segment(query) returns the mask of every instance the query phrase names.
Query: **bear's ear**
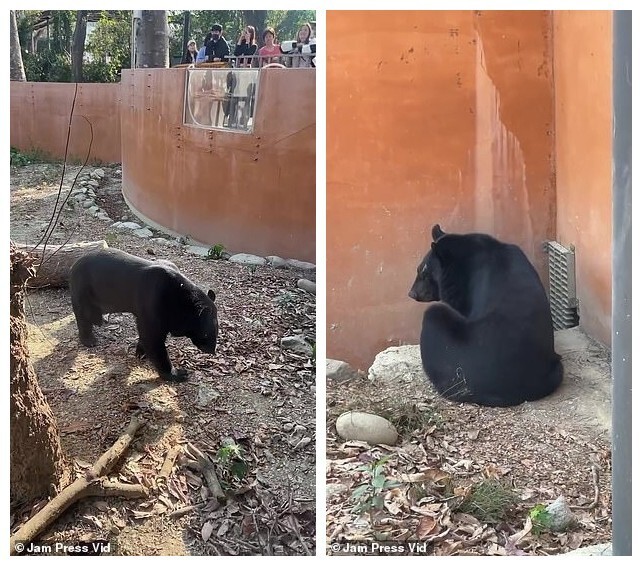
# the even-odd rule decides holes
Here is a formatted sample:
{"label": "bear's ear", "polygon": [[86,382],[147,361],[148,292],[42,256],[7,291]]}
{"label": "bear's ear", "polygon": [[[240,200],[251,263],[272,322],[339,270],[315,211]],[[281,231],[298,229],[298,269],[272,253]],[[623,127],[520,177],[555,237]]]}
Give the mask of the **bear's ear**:
{"label": "bear's ear", "polygon": [[435,242],[431,243],[431,249],[434,255],[439,259],[441,259],[439,248]]}
{"label": "bear's ear", "polygon": [[210,290],[208,290],[207,295],[214,303],[215,301],[216,296],[214,291]]}
{"label": "bear's ear", "polygon": [[439,224],[437,224],[433,226],[432,230],[432,234],[433,242],[437,241],[440,238],[445,235],[445,234],[440,227]]}

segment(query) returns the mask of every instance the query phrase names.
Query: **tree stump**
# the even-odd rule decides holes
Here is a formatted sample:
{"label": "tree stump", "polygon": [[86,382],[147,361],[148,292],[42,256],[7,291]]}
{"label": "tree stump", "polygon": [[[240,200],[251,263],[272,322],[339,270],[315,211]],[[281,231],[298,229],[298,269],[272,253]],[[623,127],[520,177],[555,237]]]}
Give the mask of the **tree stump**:
{"label": "tree stump", "polygon": [[65,486],[69,481],[69,468],[63,456],[57,424],[52,412],[41,390],[33,367],[30,360],[27,342],[27,329],[24,313],[25,281],[33,272],[33,257],[10,244],[10,441],[10,495],[12,503],[19,503],[55,494],[56,490]]}
{"label": "tree stump", "polygon": [[[27,288],[56,287],[68,287],[70,269],[77,259],[90,252],[108,248],[107,243],[103,240],[100,241],[84,242],[60,245],[47,245],[45,250],[43,244],[35,247],[24,244],[14,244],[17,249],[34,255],[36,259],[34,265],[36,269],[35,276],[27,281]],[[43,251],[45,256],[43,261]]]}

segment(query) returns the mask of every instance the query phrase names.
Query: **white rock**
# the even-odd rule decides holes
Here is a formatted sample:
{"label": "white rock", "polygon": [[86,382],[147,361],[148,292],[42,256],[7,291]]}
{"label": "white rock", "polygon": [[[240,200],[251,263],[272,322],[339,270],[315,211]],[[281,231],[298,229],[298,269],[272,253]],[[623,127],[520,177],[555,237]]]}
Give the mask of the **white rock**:
{"label": "white rock", "polygon": [[398,436],[396,429],[388,420],[380,416],[368,413],[355,411],[350,411],[339,416],[336,422],[336,429],[338,434],[346,440],[357,440],[366,442],[373,445],[378,444],[394,445],[396,443]]}
{"label": "white rock", "polygon": [[286,264],[290,267],[303,270],[315,270],[316,268],[315,264],[308,262],[298,260],[294,259],[287,259]]}
{"label": "white rock", "polygon": [[86,185],[95,189],[98,188],[99,188],[100,185],[98,181],[94,179],[90,179],[92,180],[87,181]]}
{"label": "white rock", "polygon": [[122,226],[122,222],[118,221],[114,223],[109,227],[113,228],[118,229]]}
{"label": "white rock", "polygon": [[232,262],[247,265],[266,265],[266,259],[262,257],[250,254],[241,253],[230,256],[229,261]]}
{"label": "white rock", "polygon": [[330,359],[326,359],[326,378],[331,379],[337,382],[344,382],[358,377],[358,373],[349,364],[344,361]]}
{"label": "white rock", "polygon": [[564,496],[560,496],[545,508],[548,513],[550,521],[548,525],[552,531],[563,531],[575,523],[576,519],[567,502]]}
{"label": "white rock", "polygon": [[297,282],[297,287],[315,295],[316,293],[316,283],[308,280],[306,279],[299,279]]}
{"label": "white rock", "polygon": [[94,201],[92,199],[88,199],[83,202],[83,208],[88,209],[95,205]]}
{"label": "white rock", "polygon": [[154,242],[163,245],[174,247],[178,247],[180,245],[175,240],[171,240],[164,238],[156,237],[158,238],[153,238],[149,241]]}
{"label": "white rock", "polygon": [[103,169],[99,168],[97,168],[91,173],[91,177],[92,177],[95,179],[101,179],[104,177],[105,173]]}
{"label": "white rock", "polygon": [[269,264],[273,267],[278,268],[283,268],[287,267],[287,263],[286,260],[278,256],[266,256],[266,258],[265,258]]}
{"label": "white rock", "polygon": [[186,246],[186,250],[192,253],[201,257],[207,257],[209,253],[210,248],[201,246],[189,245],[190,246]]}
{"label": "white rock", "polygon": [[122,229],[135,230],[139,230],[143,227],[137,223],[133,222],[121,222],[118,228]]}
{"label": "white rock", "polygon": [[111,222],[111,218],[105,213],[103,212],[99,212],[96,216],[98,219]]}
{"label": "white rock", "polygon": [[368,379],[374,382],[379,382],[391,385],[398,383],[426,383],[427,379],[424,372],[421,360],[419,346],[415,345],[406,345],[408,346],[391,347],[378,354],[368,372]]}
{"label": "white rock", "polygon": [[94,215],[99,212],[100,208],[98,206],[94,205],[95,206],[92,206],[87,209],[89,213],[94,214]]}
{"label": "white rock", "polygon": [[147,228],[140,228],[142,229],[135,230],[134,229],[133,234],[139,237],[145,238],[149,238],[153,236],[153,232]]}

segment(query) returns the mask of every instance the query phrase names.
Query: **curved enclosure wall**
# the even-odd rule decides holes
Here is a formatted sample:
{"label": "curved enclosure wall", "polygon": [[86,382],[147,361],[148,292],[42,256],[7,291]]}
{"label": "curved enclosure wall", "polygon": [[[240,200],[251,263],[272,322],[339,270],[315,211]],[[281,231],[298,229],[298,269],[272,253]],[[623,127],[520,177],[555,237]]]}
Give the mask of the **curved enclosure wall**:
{"label": "curved enclosure wall", "polygon": [[73,116],[69,140],[68,157],[70,161],[84,162],[88,152],[90,162],[116,163],[121,161],[120,119],[118,105],[120,84],[77,83],[71,83],[24,82],[10,81],[10,144],[23,151],[41,151],[52,158],[64,159],[70,115],[73,105]]}
{"label": "curved enclosure wall", "polygon": [[222,244],[230,251],[282,256],[315,262],[315,141],[316,129],[315,106],[315,71],[311,69],[269,69],[261,71],[255,104],[253,130],[249,133],[203,128],[183,124],[183,115],[186,69],[123,69],[121,88],[121,113],[123,192],[128,204],[144,218],[174,233],[188,235],[194,240],[207,245]]}

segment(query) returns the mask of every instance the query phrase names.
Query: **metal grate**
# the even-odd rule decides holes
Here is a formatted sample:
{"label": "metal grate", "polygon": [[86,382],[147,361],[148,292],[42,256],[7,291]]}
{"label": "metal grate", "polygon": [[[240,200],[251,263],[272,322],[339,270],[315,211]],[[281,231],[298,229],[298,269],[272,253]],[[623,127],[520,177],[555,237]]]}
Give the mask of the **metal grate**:
{"label": "metal grate", "polygon": [[579,325],[578,302],[576,291],[575,266],[575,252],[571,249],[567,249],[559,243],[554,241],[548,241],[545,246],[549,257],[549,299],[554,329],[558,330],[573,327]]}

